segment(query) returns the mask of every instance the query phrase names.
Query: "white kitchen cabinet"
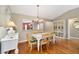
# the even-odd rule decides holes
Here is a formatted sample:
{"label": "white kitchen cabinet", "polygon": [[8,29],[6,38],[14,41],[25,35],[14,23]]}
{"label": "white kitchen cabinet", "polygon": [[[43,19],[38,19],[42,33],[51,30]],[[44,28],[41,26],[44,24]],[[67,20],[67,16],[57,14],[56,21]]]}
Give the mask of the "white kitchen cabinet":
{"label": "white kitchen cabinet", "polygon": [[11,50],[15,49],[15,53],[18,53],[18,33],[17,33],[13,36],[15,37],[10,37],[7,35],[3,38],[2,38],[0,42],[1,42],[1,52],[2,54],[10,50]]}

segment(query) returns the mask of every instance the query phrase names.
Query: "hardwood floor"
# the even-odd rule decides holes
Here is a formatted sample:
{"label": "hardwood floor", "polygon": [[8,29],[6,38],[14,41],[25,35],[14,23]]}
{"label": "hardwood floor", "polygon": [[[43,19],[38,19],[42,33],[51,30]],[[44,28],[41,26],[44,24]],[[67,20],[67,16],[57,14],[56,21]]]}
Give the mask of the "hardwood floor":
{"label": "hardwood floor", "polygon": [[48,49],[45,48],[48,47],[44,45],[41,53],[41,51],[39,52],[38,52],[36,47],[32,49],[34,50],[30,51],[32,52],[30,53],[28,47],[28,43],[24,42],[26,43],[19,43],[18,48],[19,46],[19,54],[74,54],[79,54],[79,40],[77,39],[68,40],[66,39],[67,40],[63,39],[61,40],[56,42],[56,44],[51,43]]}
{"label": "hardwood floor", "polygon": [[[33,48],[33,51],[32,49],[31,54],[78,54],[79,52],[79,40],[74,39],[72,40],[65,40],[63,39],[57,42],[56,43],[56,44],[51,43],[48,49],[45,48],[48,47],[44,45],[42,51],[41,53],[41,51],[39,52],[38,53],[37,48]],[[26,43],[20,43],[19,46],[19,54],[30,54],[28,46],[28,43],[24,42]]]}

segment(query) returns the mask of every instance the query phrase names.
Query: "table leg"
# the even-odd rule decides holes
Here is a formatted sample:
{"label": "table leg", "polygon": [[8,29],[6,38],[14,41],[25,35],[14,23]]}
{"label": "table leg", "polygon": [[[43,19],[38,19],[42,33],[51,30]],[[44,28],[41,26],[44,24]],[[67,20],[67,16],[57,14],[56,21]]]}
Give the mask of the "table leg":
{"label": "table leg", "polygon": [[38,50],[39,53],[39,46],[40,40],[38,40],[38,46],[37,44]]}
{"label": "table leg", "polygon": [[17,47],[15,50],[15,54],[18,54],[19,51]]}
{"label": "table leg", "polygon": [[55,45],[56,42],[55,33],[53,36],[53,42]]}

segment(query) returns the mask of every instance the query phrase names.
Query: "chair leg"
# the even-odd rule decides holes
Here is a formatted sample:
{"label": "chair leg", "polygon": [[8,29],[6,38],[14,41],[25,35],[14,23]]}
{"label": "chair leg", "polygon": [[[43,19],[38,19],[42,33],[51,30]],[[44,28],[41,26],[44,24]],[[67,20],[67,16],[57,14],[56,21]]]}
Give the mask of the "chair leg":
{"label": "chair leg", "polygon": [[42,51],[42,44],[40,42],[41,49],[41,53]]}
{"label": "chair leg", "polygon": [[49,47],[49,43],[45,45],[47,45],[47,51]]}
{"label": "chair leg", "polygon": [[32,43],[30,46],[30,54],[32,50]]}
{"label": "chair leg", "polygon": [[47,46],[49,47],[51,42],[49,37]]}

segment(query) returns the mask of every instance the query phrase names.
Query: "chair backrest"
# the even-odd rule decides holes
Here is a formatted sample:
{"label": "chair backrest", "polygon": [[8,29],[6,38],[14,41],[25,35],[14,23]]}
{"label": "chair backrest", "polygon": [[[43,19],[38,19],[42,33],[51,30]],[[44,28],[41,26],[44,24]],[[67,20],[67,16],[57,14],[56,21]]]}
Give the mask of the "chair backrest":
{"label": "chair backrest", "polygon": [[47,33],[46,33],[41,36],[44,38],[48,38],[49,34]]}
{"label": "chair backrest", "polygon": [[32,32],[30,31],[29,30],[26,34],[28,43],[32,43],[30,41],[32,38]]}

